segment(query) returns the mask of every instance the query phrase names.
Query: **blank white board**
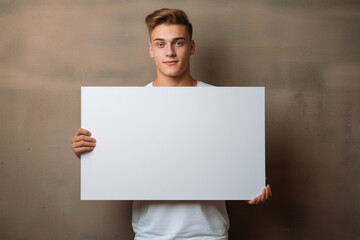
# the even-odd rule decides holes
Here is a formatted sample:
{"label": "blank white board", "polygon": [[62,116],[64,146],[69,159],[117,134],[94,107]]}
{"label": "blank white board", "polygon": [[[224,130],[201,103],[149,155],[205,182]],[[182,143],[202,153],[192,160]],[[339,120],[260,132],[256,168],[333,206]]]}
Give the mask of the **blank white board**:
{"label": "blank white board", "polygon": [[93,151],[82,155],[81,164],[81,200],[247,200],[257,196],[265,184],[265,136],[264,87],[220,87],[210,88],[180,87],[81,87],[81,127],[90,130],[96,141],[96,146]]}

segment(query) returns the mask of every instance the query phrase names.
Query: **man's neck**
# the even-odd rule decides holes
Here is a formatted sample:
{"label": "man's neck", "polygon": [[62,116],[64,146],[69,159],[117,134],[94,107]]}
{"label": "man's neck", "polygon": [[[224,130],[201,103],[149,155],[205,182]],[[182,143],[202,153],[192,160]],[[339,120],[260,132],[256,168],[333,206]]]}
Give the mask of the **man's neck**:
{"label": "man's neck", "polygon": [[197,80],[196,80],[190,76],[181,78],[162,77],[159,77],[159,74],[157,78],[152,85],[155,86],[197,86]]}

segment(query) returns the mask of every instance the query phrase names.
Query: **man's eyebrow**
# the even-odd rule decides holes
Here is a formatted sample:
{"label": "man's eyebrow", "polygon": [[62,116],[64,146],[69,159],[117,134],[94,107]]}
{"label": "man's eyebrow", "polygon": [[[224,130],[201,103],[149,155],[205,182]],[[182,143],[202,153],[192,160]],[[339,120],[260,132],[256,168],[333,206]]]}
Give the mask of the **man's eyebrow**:
{"label": "man's eyebrow", "polygon": [[174,38],[173,41],[176,40],[174,41],[179,40],[185,40],[185,38],[183,37],[176,37],[178,38]]}
{"label": "man's eyebrow", "polygon": [[[172,41],[181,40],[185,40],[185,38],[183,37],[178,37],[173,39],[172,40]],[[153,41],[165,41],[165,39],[161,38],[157,38],[153,39]]]}
{"label": "man's eyebrow", "polygon": [[160,38],[157,38],[153,39],[153,41],[165,41],[165,39]]}

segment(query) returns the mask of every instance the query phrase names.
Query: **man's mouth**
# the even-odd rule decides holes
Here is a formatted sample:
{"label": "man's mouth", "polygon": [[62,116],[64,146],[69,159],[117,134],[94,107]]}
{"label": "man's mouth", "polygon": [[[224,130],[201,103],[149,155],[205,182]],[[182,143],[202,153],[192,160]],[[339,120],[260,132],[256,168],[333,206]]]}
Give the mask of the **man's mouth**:
{"label": "man's mouth", "polygon": [[164,63],[169,66],[175,65],[178,61],[165,61],[162,63]]}

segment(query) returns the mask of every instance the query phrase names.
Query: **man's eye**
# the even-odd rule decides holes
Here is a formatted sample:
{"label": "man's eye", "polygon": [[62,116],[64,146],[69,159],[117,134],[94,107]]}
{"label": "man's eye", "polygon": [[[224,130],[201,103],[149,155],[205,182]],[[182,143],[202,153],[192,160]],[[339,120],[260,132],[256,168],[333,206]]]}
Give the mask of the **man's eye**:
{"label": "man's eye", "polygon": [[182,46],[183,44],[183,42],[176,42],[176,46]]}
{"label": "man's eye", "polygon": [[156,46],[159,47],[163,47],[165,45],[162,43],[157,43]]}

